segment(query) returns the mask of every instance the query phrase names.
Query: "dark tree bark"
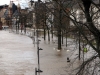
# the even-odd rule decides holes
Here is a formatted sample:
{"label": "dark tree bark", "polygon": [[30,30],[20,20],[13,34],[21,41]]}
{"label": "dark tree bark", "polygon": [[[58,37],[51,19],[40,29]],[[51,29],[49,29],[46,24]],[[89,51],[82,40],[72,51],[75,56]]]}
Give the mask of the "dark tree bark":
{"label": "dark tree bark", "polygon": [[62,13],[62,9],[60,7],[59,12],[59,22],[57,30],[58,28],[58,49],[61,50],[62,49],[61,46],[61,29],[62,25],[61,21]]}
{"label": "dark tree bark", "polygon": [[91,1],[89,0],[82,0],[83,2],[83,4],[85,9],[84,13],[85,12],[86,19],[88,24],[88,29],[91,31],[95,38],[96,42],[97,49],[96,47],[95,51],[99,54],[100,57],[100,32],[95,26],[93,23],[92,19],[90,15],[89,8],[90,10]]}

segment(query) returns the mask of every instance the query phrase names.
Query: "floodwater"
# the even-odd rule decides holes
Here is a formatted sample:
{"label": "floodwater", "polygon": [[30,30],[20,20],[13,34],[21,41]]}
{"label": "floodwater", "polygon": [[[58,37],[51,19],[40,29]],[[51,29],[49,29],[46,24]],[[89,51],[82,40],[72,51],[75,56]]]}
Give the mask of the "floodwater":
{"label": "floodwater", "polygon": [[15,33],[10,33],[7,31],[0,31],[0,35],[1,33],[0,38],[0,75],[34,75],[34,71],[37,61],[36,49],[33,47],[32,40],[28,37],[23,35],[13,34]]}
{"label": "floodwater", "polygon": [[[0,31],[0,62],[0,75],[35,75],[35,68],[38,68],[38,63],[37,58],[38,60],[37,53],[37,49],[36,40],[34,45],[33,43],[33,40],[29,37],[25,35],[13,33],[14,32],[9,33],[9,31]],[[78,60],[75,62],[74,62],[77,56],[78,58],[78,43],[71,39],[68,39],[68,46],[67,48],[64,44],[62,47],[63,49],[61,51],[57,50],[57,39],[55,36],[49,43],[46,36],[46,41],[43,40],[43,36],[40,36],[39,39],[41,40],[39,44],[39,48],[40,48],[44,49],[39,51],[40,63],[40,70],[44,71],[39,75],[70,75],[70,74],[74,68],[78,67],[80,63],[80,61]],[[69,57],[70,61],[71,62],[67,62],[67,57]]]}

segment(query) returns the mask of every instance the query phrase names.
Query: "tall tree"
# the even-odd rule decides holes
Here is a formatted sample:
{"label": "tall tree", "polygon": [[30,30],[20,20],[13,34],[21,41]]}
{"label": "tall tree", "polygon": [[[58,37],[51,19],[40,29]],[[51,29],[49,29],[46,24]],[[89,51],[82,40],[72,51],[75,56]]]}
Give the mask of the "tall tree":
{"label": "tall tree", "polygon": [[[100,20],[100,18],[97,17],[100,17],[100,6],[91,0],[75,0],[71,1],[74,2],[73,6],[71,7],[69,11],[70,13],[70,14],[66,12],[66,11],[63,6],[60,5],[57,1],[57,0],[56,1],[56,3],[58,3],[62,9],[66,14],[66,17],[70,19],[79,31],[82,36],[83,39],[84,37],[85,41],[82,42],[84,42],[83,47],[84,49],[84,45],[87,45],[88,44],[92,49],[91,48],[89,52],[94,51],[93,55],[91,54],[93,56],[88,57],[88,59],[84,59],[84,56],[83,58],[84,60],[82,64],[78,70],[77,74],[75,75],[99,75],[97,71],[98,71],[98,68],[100,68],[98,65],[98,63],[100,63],[99,59],[100,61],[100,59],[97,58],[98,57],[100,58],[100,31],[98,27],[96,26],[99,26],[99,21],[98,22],[97,24],[96,21],[97,20]],[[78,21],[77,19],[76,15],[77,16],[76,12],[77,10],[73,12],[73,9],[74,11],[76,7],[77,8],[81,11],[82,11],[84,16],[84,21],[86,18],[86,21],[84,22],[80,21],[80,18]],[[86,33],[86,31],[92,34],[89,35],[93,37],[90,38]],[[85,30],[82,29],[85,28]],[[81,41],[83,40],[82,38]],[[91,65],[94,64],[93,66]],[[97,62],[94,62],[95,61]]]}

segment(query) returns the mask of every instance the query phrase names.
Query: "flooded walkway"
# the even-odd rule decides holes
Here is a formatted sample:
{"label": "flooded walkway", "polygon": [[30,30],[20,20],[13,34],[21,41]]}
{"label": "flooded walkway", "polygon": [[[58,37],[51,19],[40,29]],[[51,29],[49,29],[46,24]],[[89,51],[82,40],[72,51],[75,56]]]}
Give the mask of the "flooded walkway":
{"label": "flooded walkway", "polygon": [[[13,33],[14,32],[9,33],[9,31],[0,31],[0,40],[1,38],[0,43],[0,73],[1,73],[0,75],[35,75],[35,68],[38,68],[37,53],[37,47],[36,43],[34,46],[32,39],[25,35]],[[39,39],[41,40],[39,46],[39,48],[41,48],[44,50],[40,50],[40,70],[44,71],[39,75],[68,75],[72,72],[71,70],[76,67],[77,64],[78,66],[80,62],[74,63],[73,64],[75,64],[75,66],[72,66],[70,69],[69,67],[72,63],[74,58],[75,58],[75,56],[78,52],[71,49],[72,47],[72,43],[71,46],[70,45],[68,49],[71,50],[68,54],[67,52],[67,48],[65,47],[64,46],[64,50],[60,51],[57,51],[57,49],[53,49],[57,47],[57,43],[55,43],[55,44],[51,41],[49,44],[48,41],[45,41],[44,43],[43,36],[40,36]],[[67,62],[67,57],[70,57],[71,61],[72,62]],[[56,36],[55,38],[54,36],[54,40],[57,40]],[[69,41],[71,41],[70,38]],[[73,51],[73,55],[72,53]]]}
{"label": "flooded walkway", "polygon": [[34,71],[37,61],[37,57],[35,48],[33,47],[32,40],[28,37],[23,35],[13,34],[15,33],[10,33],[7,31],[0,31],[0,75],[34,75]]}

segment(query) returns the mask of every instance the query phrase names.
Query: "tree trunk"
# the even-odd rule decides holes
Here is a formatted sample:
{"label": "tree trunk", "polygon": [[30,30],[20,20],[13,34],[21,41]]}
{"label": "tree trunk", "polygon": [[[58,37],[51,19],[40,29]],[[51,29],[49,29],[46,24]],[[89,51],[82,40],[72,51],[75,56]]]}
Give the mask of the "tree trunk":
{"label": "tree trunk", "polygon": [[50,43],[50,38],[49,29],[47,26],[48,32],[48,40]]}
{"label": "tree trunk", "polygon": [[[58,24],[58,48],[60,51],[62,48],[61,48],[61,27],[62,27],[61,18],[62,17],[62,9],[61,8],[59,9],[59,24]],[[60,6],[59,6],[60,7]]]}
{"label": "tree trunk", "polygon": [[67,46],[67,29],[66,31],[66,48]]}
{"label": "tree trunk", "polygon": [[63,29],[62,31],[62,45],[63,43]]}
{"label": "tree trunk", "polygon": [[46,35],[46,31],[44,27],[44,42],[46,38],[45,39]]}
{"label": "tree trunk", "polygon": [[51,37],[53,41],[53,26],[51,26],[51,34],[52,36]]}
{"label": "tree trunk", "polygon": [[79,32],[79,59],[80,61],[81,52],[80,41],[80,30]]}
{"label": "tree trunk", "polygon": [[[100,43],[99,45],[100,40],[97,38],[100,38],[100,32],[95,26],[93,23],[92,17],[90,15],[89,10],[91,3],[91,1],[83,0],[82,0],[83,2],[83,3],[85,10],[85,14],[88,26],[87,24],[87,27],[92,34],[95,38],[97,46],[98,47],[94,49],[98,54],[100,58],[100,48],[99,50]],[[91,45],[91,44],[90,43],[90,45]]]}
{"label": "tree trunk", "polygon": [[62,49],[61,46],[61,28],[58,28],[58,49],[61,50]]}

